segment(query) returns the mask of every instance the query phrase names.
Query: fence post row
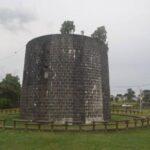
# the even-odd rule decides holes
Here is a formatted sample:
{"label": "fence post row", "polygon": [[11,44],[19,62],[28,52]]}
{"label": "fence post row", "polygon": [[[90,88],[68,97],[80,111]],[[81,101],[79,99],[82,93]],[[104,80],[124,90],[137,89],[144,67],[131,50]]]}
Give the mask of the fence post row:
{"label": "fence post row", "polygon": [[[134,118],[132,124],[133,122],[133,124],[135,128],[139,125],[142,127],[147,126],[149,126],[150,124],[150,119],[149,117],[145,118],[140,118],[140,117],[138,118]],[[117,113],[120,114],[120,112],[123,116],[124,113],[128,114],[126,113],[135,114],[133,115],[138,114],[141,112],[135,110],[129,109],[122,110],[117,108],[116,110],[114,106],[112,107],[112,111]],[[108,125],[112,125],[108,123],[110,122],[97,122],[93,121],[90,125],[91,126],[91,130],[94,131],[96,130],[96,124],[103,124],[105,132],[109,130]],[[126,129],[128,129],[130,125],[130,120],[123,120],[125,121],[121,120],[123,121],[117,121],[113,122],[113,125],[115,125],[116,130],[119,130],[119,123],[122,122],[125,126]],[[17,112],[20,110],[18,109],[6,109],[4,110],[0,109],[0,112],[5,113],[12,113]],[[17,128],[17,122],[21,122],[23,121],[21,120],[13,120],[13,123],[12,128],[15,129]],[[0,120],[1,124],[1,126],[4,130],[6,127],[6,120]],[[51,128],[49,129],[52,131],[54,131],[54,127],[55,127],[54,121],[47,123],[49,124]],[[62,126],[64,126],[66,131],[69,130],[69,122],[66,121]],[[24,121],[23,122],[24,122],[24,126],[26,130],[31,129],[28,126],[28,120]],[[42,126],[42,124],[40,123],[35,124],[37,125],[37,129],[40,130],[41,130]],[[78,123],[79,131],[83,130],[82,129],[82,125],[83,126],[80,122],[79,125]]]}

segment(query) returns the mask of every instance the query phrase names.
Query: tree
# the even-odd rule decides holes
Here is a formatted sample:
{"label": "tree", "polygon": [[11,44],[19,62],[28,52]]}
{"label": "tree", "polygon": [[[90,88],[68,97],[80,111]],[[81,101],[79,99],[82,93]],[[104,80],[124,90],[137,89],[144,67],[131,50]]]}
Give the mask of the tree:
{"label": "tree", "polygon": [[116,96],[120,102],[121,101],[123,100],[123,95],[121,94],[117,94]]}
{"label": "tree", "polygon": [[142,95],[144,103],[145,102],[150,102],[150,90],[143,90]]}
{"label": "tree", "polygon": [[113,101],[115,100],[115,97],[112,95],[110,95],[110,100]]}
{"label": "tree", "polygon": [[75,26],[73,21],[64,21],[64,23],[62,25],[60,30],[61,34],[70,34],[75,32]]}
{"label": "tree", "polygon": [[127,92],[124,96],[128,97],[127,98],[127,100],[132,101],[135,96],[135,92],[130,88],[131,89],[127,89]]}
{"label": "tree", "polygon": [[105,28],[105,26],[100,26],[102,27],[98,27],[97,30],[95,30],[93,34],[90,36],[97,39],[106,44],[107,36],[107,32]]}
{"label": "tree", "polygon": [[6,103],[7,100],[7,106],[9,101],[9,105],[12,106],[16,106],[18,103],[20,96],[21,87],[20,85],[19,78],[18,76],[14,76],[10,74],[6,74],[5,78],[0,82],[0,99],[1,103],[3,100],[3,103]]}

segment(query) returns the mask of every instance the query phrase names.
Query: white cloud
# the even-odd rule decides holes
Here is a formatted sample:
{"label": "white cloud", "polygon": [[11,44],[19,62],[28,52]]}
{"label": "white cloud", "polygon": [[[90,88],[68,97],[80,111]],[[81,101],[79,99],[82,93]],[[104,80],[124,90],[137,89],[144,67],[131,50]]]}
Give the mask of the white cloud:
{"label": "white cloud", "polygon": [[26,10],[20,9],[16,9],[4,8],[0,8],[0,25],[4,27],[6,29],[12,31],[20,30],[24,30],[25,29],[25,25],[29,23],[34,21],[35,20],[35,16]]}

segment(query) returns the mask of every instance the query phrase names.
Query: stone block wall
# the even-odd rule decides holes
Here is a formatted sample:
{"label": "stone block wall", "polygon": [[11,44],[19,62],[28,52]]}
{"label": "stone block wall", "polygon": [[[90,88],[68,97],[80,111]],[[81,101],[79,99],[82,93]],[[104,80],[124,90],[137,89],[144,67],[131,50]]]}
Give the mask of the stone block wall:
{"label": "stone block wall", "polygon": [[110,120],[110,104],[109,81],[108,64],[107,47],[101,43],[94,39],[86,36],[78,35],[66,35],[56,34],[54,35],[49,35],[40,37],[32,40],[27,44],[25,60],[23,81],[21,101],[21,112],[22,118],[26,119],[39,120],[48,120],[55,121],[61,123],[68,121],[76,123],[80,122],[87,123],[93,121]]}

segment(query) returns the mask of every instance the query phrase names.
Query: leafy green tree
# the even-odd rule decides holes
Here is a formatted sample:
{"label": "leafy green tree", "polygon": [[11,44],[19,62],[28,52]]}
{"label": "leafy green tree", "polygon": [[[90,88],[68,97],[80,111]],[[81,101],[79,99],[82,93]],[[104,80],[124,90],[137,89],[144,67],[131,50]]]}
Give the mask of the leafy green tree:
{"label": "leafy green tree", "polygon": [[115,96],[119,98],[117,99],[122,101],[123,99],[123,95],[121,94],[118,94]]}
{"label": "leafy green tree", "polygon": [[70,34],[75,32],[75,26],[73,21],[64,21],[64,23],[62,25],[60,30],[61,34]]}
{"label": "leafy green tree", "polygon": [[107,32],[105,28],[105,26],[100,26],[102,27],[98,27],[97,30],[95,30],[93,34],[90,36],[97,39],[106,44],[107,36]]}
{"label": "leafy green tree", "polygon": [[20,98],[21,84],[20,86],[19,78],[18,76],[14,76],[10,74],[6,74],[5,78],[0,82],[0,99],[1,103],[5,103],[3,104],[8,103],[6,104],[11,106],[12,106],[12,107],[17,105]]}
{"label": "leafy green tree", "polygon": [[110,100],[113,101],[114,101],[115,97],[112,95],[110,95]]}
{"label": "leafy green tree", "polygon": [[127,89],[127,93],[125,95],[127,99],[127,100],[132,101],[135,96],[135,92],[130,88],[131,89]]}
{"label": "leafy green tree", "polygon": [[7,98],[0,98],[0,109],[3,108],[8,108],[12,107],[11,104],[12,106],[11,101],[11,100]]}

